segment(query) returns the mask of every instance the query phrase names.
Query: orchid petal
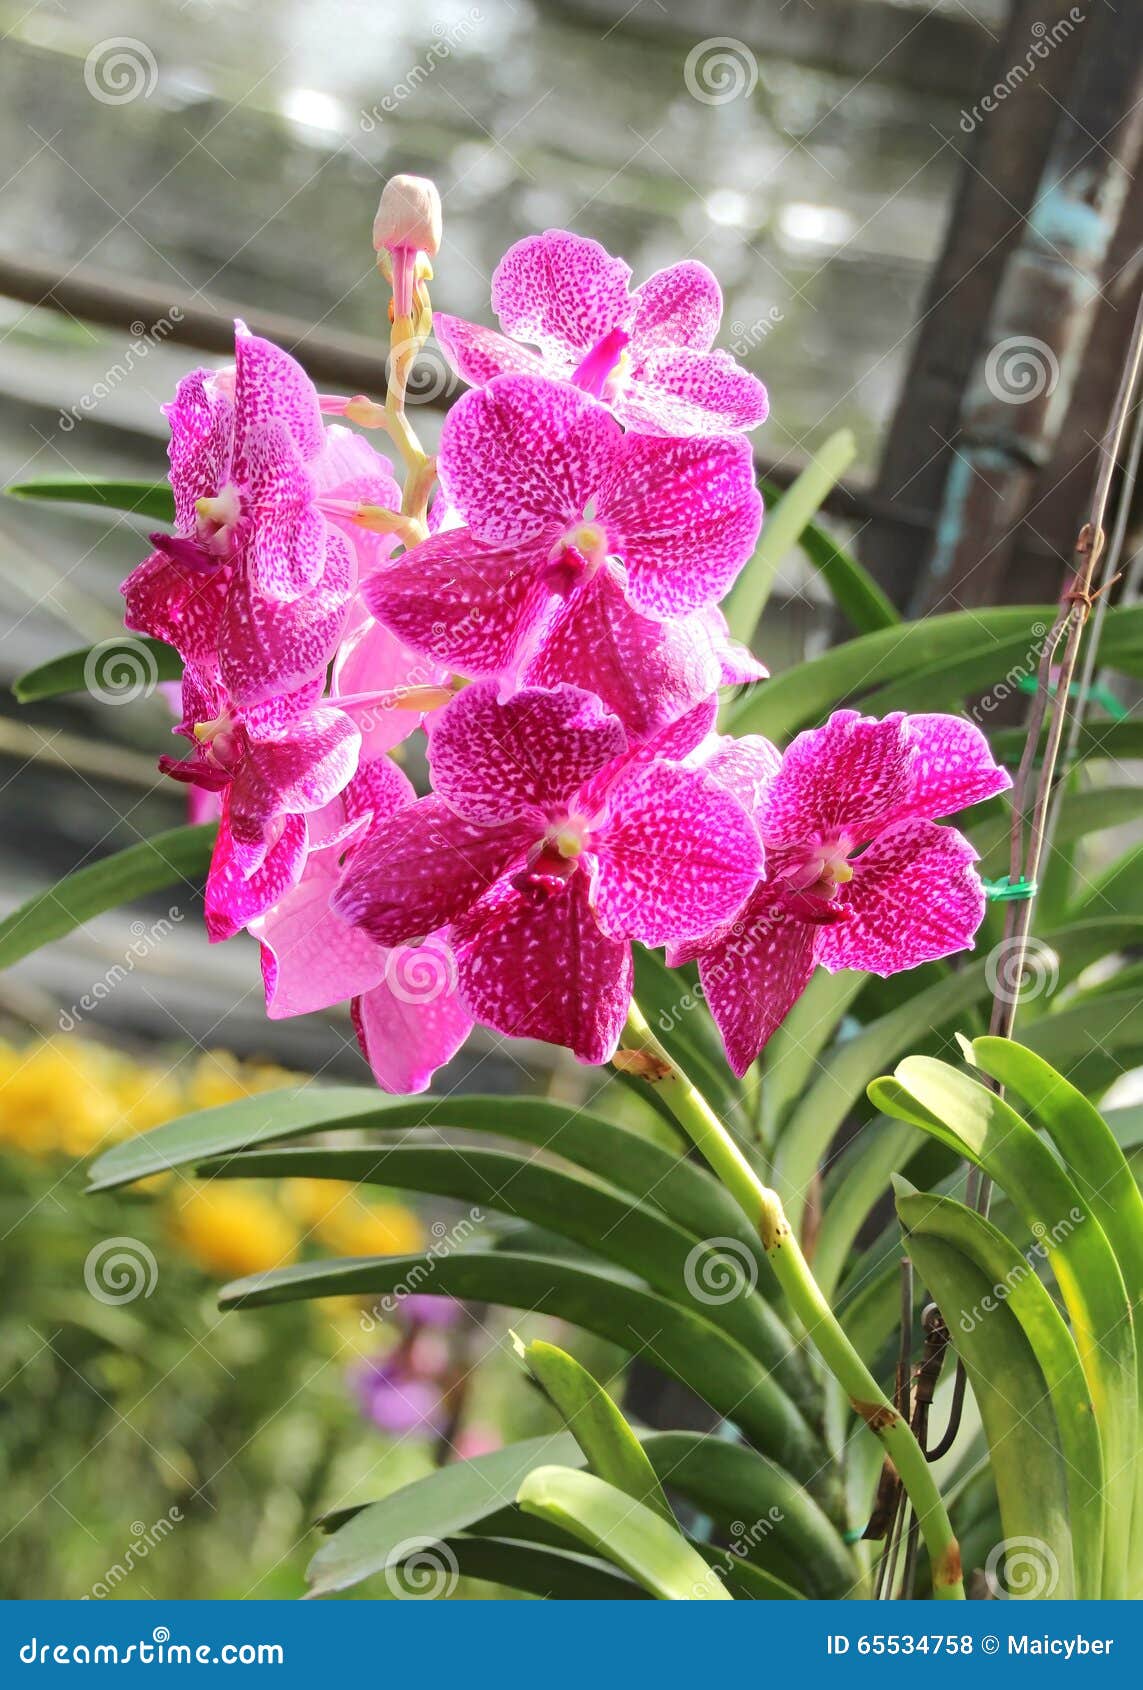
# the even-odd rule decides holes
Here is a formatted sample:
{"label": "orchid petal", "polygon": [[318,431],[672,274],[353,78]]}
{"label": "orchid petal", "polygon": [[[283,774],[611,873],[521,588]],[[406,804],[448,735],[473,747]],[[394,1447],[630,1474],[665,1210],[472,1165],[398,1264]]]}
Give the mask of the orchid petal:
{"label": "orchid petal", "polygon": [[626,262],[612,256],[596,242],[567,232],[554,230],[519,241],[503,256],[492,277],[492,305],[507,335],[539,346],[546,357],[570,370],[609,331],[626,323],[632,310],[628,289],[631,272]]}
{"label": "orchid petal", "polygon": [[920,818],[900,821],[886,829],[853,863],[853,878],[840,892],[848,920],[817,930],[816,957],[828,969],[852,968],[887,976],[970,948],[985,913],[985,895],[975,864],[978,854],[958,831]]}
{"label": "orchid petal", "polygon": [[579,872],[537,899],[504,882],[480,903],[466,922],[464,941],[459,946],[461,996],[476,1019],[506,1036],[536,1038],[569,1048],[582,1063],[598,1064],[608,1061],[617,1047],[631,999],[633,975],[629,944],[604,935],[591,909],[589,876]]}

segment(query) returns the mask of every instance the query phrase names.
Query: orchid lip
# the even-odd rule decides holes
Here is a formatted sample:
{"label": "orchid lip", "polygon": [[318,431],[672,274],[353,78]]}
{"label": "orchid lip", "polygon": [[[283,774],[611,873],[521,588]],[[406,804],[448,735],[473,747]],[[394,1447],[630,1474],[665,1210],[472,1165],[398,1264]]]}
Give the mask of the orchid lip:
{"label": "orchid lip", "polygon": [[624,329],[614,328],[601,338],[582,360],[573,373],[571,379],[573,384],[597,399],[606,397],[627,357],[626,350],[631,337]]}

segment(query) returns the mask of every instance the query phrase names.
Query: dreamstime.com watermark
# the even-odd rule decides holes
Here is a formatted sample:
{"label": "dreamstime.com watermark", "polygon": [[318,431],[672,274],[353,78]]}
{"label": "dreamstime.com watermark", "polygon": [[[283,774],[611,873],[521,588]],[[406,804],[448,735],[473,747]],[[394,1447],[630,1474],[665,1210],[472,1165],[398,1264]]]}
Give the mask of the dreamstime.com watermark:
{"label": "dreamstime.com watermark", "polygon": [[1031,25],[1032,42],[1023,58],[1010,67],[1003,78],[970,109],[961,109],[960,127],[965,134],[972,134],[984,117],[991,114],[1033,74],[1038,64],[1050,56],[1054,49],[1071,36],[1087,14],[1077,5],[1071,7],[1067,15],[1050,26],[1038,21]]}
{"label": "dreamstime.com watermark", "polygon": [[179,1507],[174,1504],[167,1513],[148,1527],[143,1521],[137,1520],[130,1526],[133,1537],[120,1559],[112,1564],[104,1574],[80,1600],[103,1600],[109,1598],[118,1587],[126,1581],[139,1564],[171,1534],[184,1517]]}
{"label": "dreamstime.com watermark", "polygon": [[60,1031],[67,1033],[74,1031],[84,1019],[110,998],[122,983],[134,973],[137,965],[149,958],[184,919],[184,913],[176,906],[171,906],[166,915],[150,924],[138,919],[131,924],[132,941],[125,952],[121,961],[114,964],[69,1009],[61,1010],[58,1020]]}
{"label": "dreamstime.com watermark", "polygon": [[967,713],[978,726],[987,725],[981,718],[987,719],[1003,704],[1015,694],[1027,690],[1026,684],[1038,675],[1044,640],[1049,630],[1046,624],[1037,621],[1029,628],[1033,642],[1019,661],[1015,664],[981,696]]}
{"label": "dreamstime.com watermark", "polygon": [[1060,1576],[1058,1559],[1050,1546],[1038,1538],[1021,1536],[1006,1539],[990,1550],[984,1570],[987,1587],[993,1599],[1011,1599],[1031,1600],[1051,1598],[1058,1585]]}
{"label": "dreamstime.com watermark", "polygon": [[757,86],[759,71],[756,56],[745,43],[731,37],[712,37],[695,44],[688,53],[684,67],[684,83],[690,95],[701,103],[712,106],[720,106],[742,98],[749,98]]}
{"label": "dreamstime.com watermark", "polygon": [[993,398],[1006,405],[1020,405],[1051,396],[1059,383],[1060,371],[1057,355],[1046,342],[1034,336],[1014,335],[997,342],[990,350],[986,358],[984,372],[985,387]]}
{"label": "dreamstime.com watermark", "polygon": [[446,63],[459,46],[463,46],[486,19],[479,8],[473,7],[455,22],[448,24],[439,21],[431,27],[435,38],[427,47],[422,57],[391,90],[370,108],[359,113],[359,126],[364,133],[372,133],[397,112],[402,104],[413,96],[441,64]]}
{"label": "dreamstime.com watermark", "polygon": [[729,1236],[721,1236],[701,1241],[692,1247],[685,1260],[683,1274],[687,1291],[694,1300],[709,1306],[723,1305],[753,1291],[757,1284],[759,1268],[757,1258],[743,1241]]}
{"label": "dreamstime.com watermark", "polygon": [[154,92],[158,78],[158,65],[154,54],[148,45],[137,38],[118,36],[104,39],[93,46],[85,58],[83,77],[88,93],[99,103],[114,106],[128,104],[140,97],[147,99]]}
{"label": "dreamstime.com watermark", "polygon": [[711,1561],[708,1580],[694,1586],[693,1591],[696,1597],[705,1594],[704,1587],[709,1589],[709,1581],[719,1575],[727,1576],[733,1573],[736,1562],[747,1559],[751,1549],[764,1540],[785,1520],[785,1513],[774,1503],[765,1514],[748,1526],[743,1521],[733,1521],[730,1528],[731,1542],[720,1549],[720,1559]]}
{"label": "dreamstime.com watermark", "polygon": [[748,324],[738,320],[733,321],[730,326],[733,338],[729,349],[736,358],[743,359],[766,339],[773,329],[785,320],[785,315],[781,307],[774,305],[762,316]]}
{"label": "dreamstime.com watermark", "polygon": [[384,1570],[385,1582],[391,1594],[398,1599],[434,1600],[445,1599],[451,1595],[459,1579],[459,1566],[455,1554],[447,1544],[428,1537],[405,1540],[394,1547],[386,1560]]}
{"label": "dreamstime.com watermark", "polygon": [[284,1646],[277,1643],[172,1643],[169,1626],[155,1626],[149,1638],[140,1638],[128,1644],[42,1641],[34,1635],[17,1652],[22,1665],[123,1666],[128,1665],[283,1665],[285,1660]]}
{"label": "dreamstime.com watermark", "polygon": [[130,324],[131,340],[121,360],[110,366],[99,380],[76,402],[59,413],[57,425],[61,432],[71,432],[84,418],[93,414],[102,402],[123,385],[154,348],[162,344],[182,320],[184,311],[177,305],[171,305],[166,314],[149,325],[140,319]]}
{"label": "dreamstime.com watermark", "polygon": [[474,1206],[467,1214],[451,1226],[443,1220],[435,1221],[430,1228],[433,1238],[422,1259],[413,1265],[404,1279],[370,1308],[360,1312],[359,1323],[363,1332],[372,1333],[377,1327],[393,1317],[405,1299],[420,1292],[431,1279],[438,1262],[446,1258],[466,1242],[486,1219],[485,1212]]}
{"label": "dreamstime.com watermark", "polygon": [[87,1290],[97,1301],[110,1306],[120,1305],[151,1296],[157,1284],[158,1266],[154,1253],[144,1242],[129,1236],[118,1236],[100,1241],[89,1251],[84,1263],[84,1282]]}
{"label": "dreamstime.com watermark", "polygon": [[1015,1264],[1005,1280],[997,1283],[971,1310],[962,1311],[958,1324],[964,1333],[971,1333],[983,1318],[996,1311],[1006,1303],[1018,1286],[1030,1277],[1036,1277],[1036,1263],[1046,1260],[1051,1250],[1069,1236],[1086,1218],[1084,1211],[1074,1206],[1063,1218],[1050,1228],[1042,1222],[1032,1223],[1034,1241],[1019,1263]]}
{"label": "dreamstime.com watermark", "polygon": [[1024,942],[1016,935],[997,942],[985,959],[985,977],[990,994],[1006,1004],[1030,1001],[1045,995],[1051,996],[1058,987],[1060,974],[1060,959],[1056,951],[1044,941],[1033,936]]}

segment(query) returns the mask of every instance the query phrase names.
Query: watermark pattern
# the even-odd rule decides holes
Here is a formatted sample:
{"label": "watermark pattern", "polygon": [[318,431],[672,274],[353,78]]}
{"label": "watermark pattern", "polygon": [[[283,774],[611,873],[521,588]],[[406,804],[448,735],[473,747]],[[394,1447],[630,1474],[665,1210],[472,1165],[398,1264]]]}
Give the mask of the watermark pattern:
{"label": "watermark pattern", "polygon": [[431,404],[450,395],[456,385],[457,378],[451,366],[435,343],[405,342],[399,341],[391,348],[386,369],[387,380],[391,380],[394,361],[402,362],[412,346],[414,358],[407,375],[405,397],[407,404]]}
{"label": "watermark pattern", "polygon": [[84,1264],[84,1282],[88,1291],[97,1301],[109,1305],[120,1305],[151,1296],[157,1283],[158,1267],[154,1254],[145,1243],[132,1237],[120,1236],[101,1241],[89,1251]]}
{"label": "watermark pattern", "polygon": [[1037,676],[1042,652],[1042,643],[1048,631],[1046,624],[1038,621],[1031,626],[1030,632],[1034,642],[1020,661],[1012,666],[973,706],[967,713],[980,726],[982,716],[986,718],[1016,693],[1026,690],[1026,683]]}
{"label": "watermark pattern", "polygon": [[408,944],[390,949],[386,962],[384,979],[394,996],[404,1003],[419,1005],[430,1003],[455,987],[457,979],[457,962],[451,946],[439,935],[431,935],[419,944]]}
{"label": "watermark pattern", "polygon": [[697,1301],[710,1306],[722,1305],[754,1290],[758,1280],[758,1262],[753,1252],[741,1240],[731,1237],[718,1237],[701,1241],[690,1250],[685,1261],[683,1277],[689,1294]]}
{"label": "watermark pattern", "polygon": [[80,1600],[100,1600],[109,1598],[143,1560],[169,1536],[184,1517],[179,1507],[175,1505],[149,1527],[141,1520],[133,1521],[131,1528],[133,1538],[121,1558],[112,1564]]}
{"label": "watermark pattern", "polygon": [[86,57],[83,74],[85,85],[90,95],[100,103],[114,106],[126,104],[140,97],[146,99],[154,92],[158,77],[158,64],[148,44],[134,37],[110,37],[94,45]]}
{"label": "watermark pattern", "polygon": [[431,1279],[437,1263],[446,1258],[467,1241],[486,1218],[483,1210],[473,1206],[465,1216],[451,1226],[443,1220],[434,1221],[430,1229],[433,1239],[420,1260],[413,1264],[405,1278],[370,1309],[361,1311],[358,1322],[364,1332],[371,1333],[381,1324],[392,1318],[405,1298],[419,1293]]}
{"label": "watermark pattern", "polygon": [[[764,1540],[786,1519],[785,1514],[777,1504],[772,1504],[765,1514],[750,1524],[735,1520],[730,1525],[730,1542],[719,1551],[721,1559],[712,1561],[710,1565],[710,1575],[727,1575],[732,1573],[736,1562],[748,1558],[751,1549]],[[697,1583],[692,1588],[694,1597],[701,1597],[709,1587],[709,1579]]]}
{"label": "watermark pattern", "polygon": [[149,924],[139,918],[131,924],[132,941],[120,962],[114,964],[70,1008],[60,1011],[58,1024],[61,1031],[67,1033],[74,1031],[87,1015],[94,1013],[135,970],[137,964],[147,959],[184,918],[183,912],[176,906],[171,906],[166,915]]}
{"label": "watermark pattern", "polygon": [[1050,1228],[1040,1220],[1031,1225],[1034,1241],[1020,1262],[1015,1265],[1003,1281],[995,1283],[991,1291],[969,1310],[961,1310],[958,1323],[963,1333],[971,1333],[984,1317],[994,1312],[1006,1303],[1015,1289],[1029,1277],[1036,1275],[1038,1263],[1045,1261],[1051,1251],[1073,1232],[1086,1218],[1084,1211],[1074,1206],[1068,1214]]}
{"label": "watermark pattern", "polygon": [[785,315],[781,307],[774,305],[762,316],[748,324],[736,319],[729,325],[734,338],[730,344],[730,351],[737,359],[744,359],[761,344],[773,329],[785,320]]}
{"label": "watermark pattern", "polygon": [[989,990],[994,997],[1007,1004],[1030,1000],[1055,991],[1059,983],[1060,961],[1057,953],[1043,941],[1031,936],[1023,946],[1018,937],[1014,936],[1003,940],[993,947],[986,958],[985,975]]}
{"label": "watermark pattern", "polygon": [[1031,25],[1032,41],[1024,57],[1010,67],[1003,78],[970,109],[961,109],[960,127],[965,134],[972,134],[986,115],[991,114],[1034,73],[1038,63],[1049,57],[1054,49],[1073,34],[1077,26],[1085,20],[1087,14],[1078,6],[1072,6],[1068,14],[1050,26],[1038,21]]}
{"label": "watermark pattern", "polygon": [[1052,394],[1058,383],[1060,372],[1056,355],[1047,343],[1035,337],[1016,335],[1003,339],[991,348],[986,358],[984,376],[986,387],[994,399],[1006,404],[1025,404]]}
{"label": "watermark pattern", "polygon": [[459,1578],[459,1566],[455,1555],[448,1545],[432,1538],[424,1537],[404,1540],[393,1549],[386,1561],[384,1571],[386,1583],[392,1595],[399,1599],[429,1600],[447,1598],[455,1588]]}
{"label": "watermark pattern", "polygon": [[180,306],[171,304],[166,314],[150,324],[138,319],[130,323],[131,340],[123,357],[105,371],[103,376],[74,404],[58,413],[57,425],[61,432],[70,433],[84,417],[93,414],[100,404],[121,386],[155,347],[162,344],[182,320],[184,313]]}
{"label": "watermark pattern", "polygon": [[485,20],[479,8],[473,7],[459,19],[449,24],[439,21],[432,26],[434,40],[429,44],[420,60],[373,106],[359,113],[359,125],[364,133],[374,133],[387,118],[395,114],[403,103],[414,95],[440,65],[448,61],[456,49],[465,43]]}
{"label": "watermark pattern", "polygon": [[85,658],[83,676],[85,689],[102,704],[121,705],[152,696],[158,684],[158,664],[153,651],[143,642],[130,636],[115,636],[92,647]]}
{"label": "watermark pattern", "polygon": [[1014,1537],[1002,1541],[990,1551],[984,1570],[987,1587],[995,1599],[1015,1598],[1029,1600],[1050,1598],[1058,1585],[1060,1574],[1058,1559],[1049,1545],[1035,1537]]}
{"label": "watermark pattern", "polygon": [[707,38],[691,48],[684,65],[684,83],[692,97],[704,104],[720,106],[742,98],[749,98],[758,83],[758,63],[751,49],[736,38],[720,37]]}

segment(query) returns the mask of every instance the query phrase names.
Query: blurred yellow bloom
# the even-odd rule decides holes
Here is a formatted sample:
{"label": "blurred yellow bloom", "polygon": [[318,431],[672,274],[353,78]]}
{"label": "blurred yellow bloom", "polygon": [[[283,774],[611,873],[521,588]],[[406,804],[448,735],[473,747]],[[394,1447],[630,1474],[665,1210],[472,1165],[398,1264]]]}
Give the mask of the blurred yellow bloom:
{"label": "blurred yellow bloom", "polygon": [[222,1180],[177,1199],[168,1221],[172,1236],[206,1271],[226,1276],[250,1274],[279,1266],[295,1259],[298,1235],[277,1206],[266,1197]]}
{"label": "blurred yellow bloom", "polygon": [[344,1181],[295,1178],[288,1181],[283,1188],[284,1199],[303,1227],[344,1256],[413,1254],[423,1248],[424,1234],[420,1220],[412,1210],[395,1202],[368,1203],[353,1184]]}

